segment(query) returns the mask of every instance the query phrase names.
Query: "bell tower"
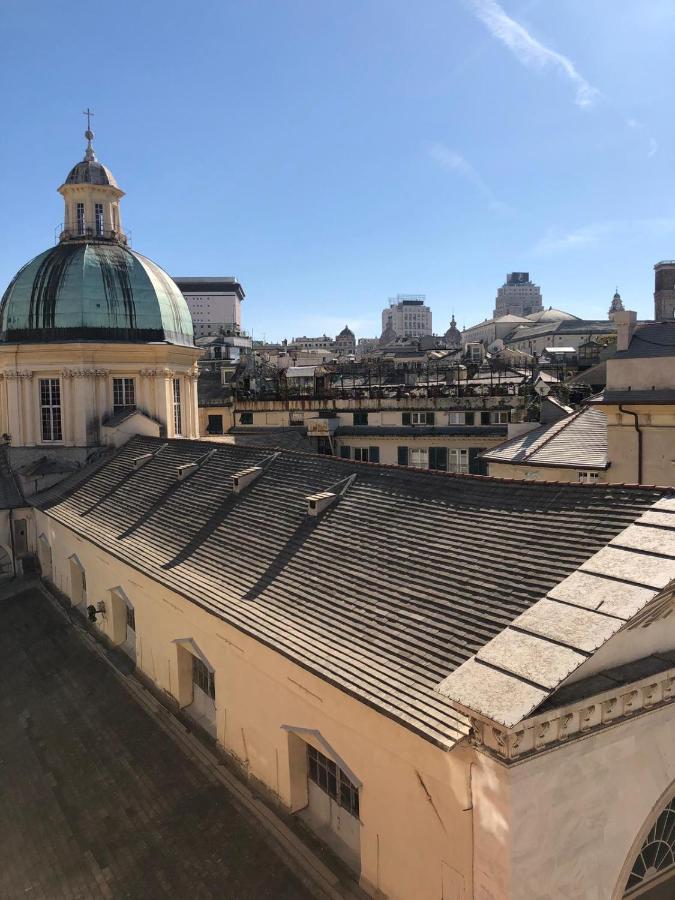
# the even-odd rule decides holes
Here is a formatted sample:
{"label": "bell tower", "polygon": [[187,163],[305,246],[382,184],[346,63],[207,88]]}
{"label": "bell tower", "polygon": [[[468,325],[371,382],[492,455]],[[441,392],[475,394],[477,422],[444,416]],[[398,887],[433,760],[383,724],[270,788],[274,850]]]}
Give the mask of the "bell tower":
{"label": "bell tower", "polygon": [[90,126],[90,120],[93,113],[87,108],[87,129],[85,133],[87,144],[83,160],[75,165],[68,175],[65,182],[57,189],[64,199],[64,219],[60,235],[60,241],[83,240],[111,241],[126,244],[127,238],[121,227],[119,203],[124,194],[117,184],[111,172],[97,160],[92,143],[94,134]]}

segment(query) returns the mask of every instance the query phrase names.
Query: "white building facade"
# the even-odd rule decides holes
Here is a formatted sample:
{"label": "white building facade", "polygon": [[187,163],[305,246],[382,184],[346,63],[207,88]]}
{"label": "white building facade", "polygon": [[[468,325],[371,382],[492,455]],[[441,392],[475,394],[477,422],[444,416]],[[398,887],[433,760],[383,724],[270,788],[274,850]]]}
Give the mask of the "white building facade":
{"label": "white building facade", "polygon": [[432,334],[432,311],[426,304],[426,295],[404,295],[400,294],[390,299],[389,305],[382,313],[382,330],[383,334],[390,327],[398,337],[422,337]]}
{"label": "white building facade", "polygon": [[187,276],[174,279],[184,296],[192,317],[195,339],[225,333],[239,333],[241,326],[241,303],[245,297],[245,292],[235,277],[197,277]]}

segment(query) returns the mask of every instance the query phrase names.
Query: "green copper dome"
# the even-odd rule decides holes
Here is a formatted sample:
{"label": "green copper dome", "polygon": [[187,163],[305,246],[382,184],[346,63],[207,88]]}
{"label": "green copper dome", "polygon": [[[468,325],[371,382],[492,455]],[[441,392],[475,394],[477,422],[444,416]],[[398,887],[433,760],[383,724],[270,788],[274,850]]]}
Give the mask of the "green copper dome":
{"label": "green copper dome", "polygon": [[184,297],[169,275],[153,262],[119,243],[65,241],[39,255],[21,269],[11,282],[0,302],[0,340],[7,342],[111,341],[130,342],[162,342],[193,346],[193,330],[191,316]]}

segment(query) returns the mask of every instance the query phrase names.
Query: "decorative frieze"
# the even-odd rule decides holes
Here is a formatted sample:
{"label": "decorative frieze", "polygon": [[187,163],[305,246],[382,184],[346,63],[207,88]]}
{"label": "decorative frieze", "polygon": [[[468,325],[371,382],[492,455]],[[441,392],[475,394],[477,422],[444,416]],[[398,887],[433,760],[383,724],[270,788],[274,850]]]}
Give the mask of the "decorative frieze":
{"label": "decorative frieze", "polygon": [[140,371],[140,376],[151,377],[173,378],[175,374],[174,370],[163,367],[159,367],[157,368],[145,368]]}
{"label": "decorative frieze", "polygon": [[104,378],[110,375],[110,370],[99,368],[80,368],[78,369],[64,368],[59,371],[62,378]]}
{"label": "decorative frieze", "polygon": [[586,699],[560,710],[551,710],[548,714],[534,717],[521,723],[512,730],[494,725],[475,716],[471,718],[471,743],[507,762],[512,762],[543,751],[551,749],[575,738],[580,738],[647,711],[651,711],[672,702],[675,697],[675,669],[670,669],[657,676],[652,675],[629,686],[619,684],[615,689],[603,692],[594,697],[592,702]]}
{"label": "decorative frieze", "polygon": [[0,371],[0,378],[4,378],[9,380],[26,379],[33,379],[33,371],[26,369],[8,369]]}

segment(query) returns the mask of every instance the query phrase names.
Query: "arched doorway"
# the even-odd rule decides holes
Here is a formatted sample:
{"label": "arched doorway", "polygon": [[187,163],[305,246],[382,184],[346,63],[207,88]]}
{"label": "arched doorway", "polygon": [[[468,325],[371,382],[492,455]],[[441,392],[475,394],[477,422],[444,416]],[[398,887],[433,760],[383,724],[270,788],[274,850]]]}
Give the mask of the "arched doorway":
{"label": "arched doorway", "polygon": [[670,800],[658,815],[648,832],[634,860],[627,880],[623,897],[627,900],[635,898],[642,900],[671,900],[675,895],[675,795]]}

